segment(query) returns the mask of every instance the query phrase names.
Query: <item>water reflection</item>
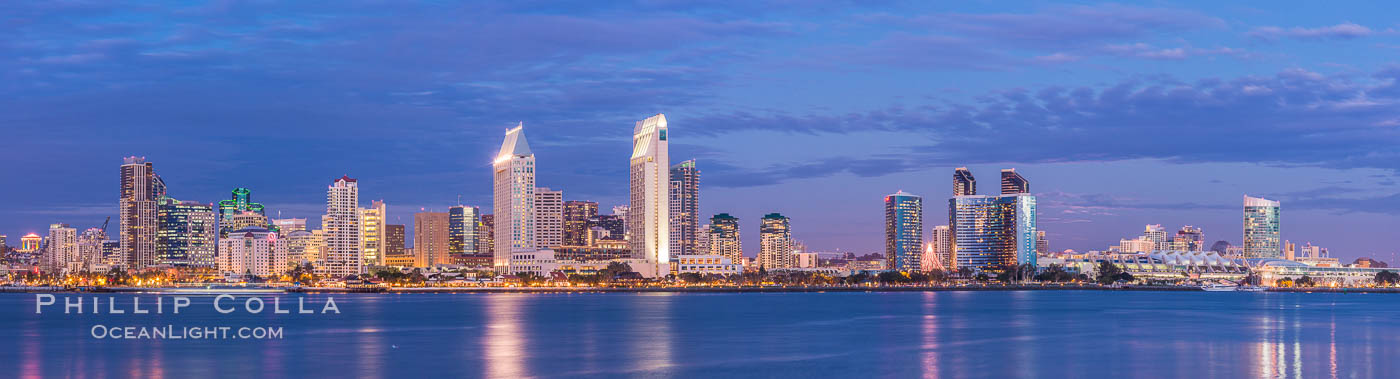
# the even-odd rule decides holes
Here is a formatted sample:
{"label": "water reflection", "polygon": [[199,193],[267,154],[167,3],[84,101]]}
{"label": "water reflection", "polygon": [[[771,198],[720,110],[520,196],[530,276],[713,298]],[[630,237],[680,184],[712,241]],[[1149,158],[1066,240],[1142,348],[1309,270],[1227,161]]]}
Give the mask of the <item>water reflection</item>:
{"label": "water reflection", "polygon": [[938,355],[939,351],[938,332],[936,308],[935,304],[937,293],[933,292],[924,292],[922,301],[921,340],[920,351],[921,355],[922,377],[928,379],[939,378]]}
{"label": "water reflection", "polygon": [[529,294],[494,294],[486,298],[485,303],[486,330],[481,339],[486,358],[484,363],[486,377],[497,378],[517,378],[530,376],[525,364],[527,353],[525,346],[523,306]]}
{"label": "water reflection", "polygon": [[381,377],[386,353],[385,349],[390,347],[384,346],[383,336],[384,330],[374,326],[383,324],[381,305],[383,298],[365,298],[360,301],[356,311],[364,313],[366,317],[360,319],[361,329],[356,333],[359,350],[357,358],[359,365],[359,374],[368,377]]}
{"label": "water reflection", "polygon": [[671,324],[677,318],[672,313],[673,302],[677,295],[673,293],[653,293],[642,297],[638,303],[639,307],[633,311],[636,317],[631,327],[636,327],[637,335],[631,346],[635,347],[632,353],[633,371],[638,372],[645,372],[649,374],[661,374],[663,370],[673,365],[671,343],[674,338]]}

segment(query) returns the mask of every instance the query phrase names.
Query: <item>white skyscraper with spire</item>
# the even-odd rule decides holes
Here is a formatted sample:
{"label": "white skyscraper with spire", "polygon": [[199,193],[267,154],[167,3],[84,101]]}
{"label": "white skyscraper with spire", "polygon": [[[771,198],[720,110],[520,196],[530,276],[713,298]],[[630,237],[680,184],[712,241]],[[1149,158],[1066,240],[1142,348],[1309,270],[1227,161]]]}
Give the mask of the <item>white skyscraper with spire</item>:
{"label": "white skyscraper with spire", "polygon": [[521,123],[515,127],[507,130],[503,144],[493,163],[494,177],[493,193],[494,241],[493,264],[499,269],[510,265],[512,252],[532,252],[536,250],[535,237],[535,158],[528,146]]}
{"label": "white skyscraper with spire", "polygon": [[667,134],[667,122],[664,114],[658,114],[636,123],[634,130],[633,149],[630,165],[630,203],[626,219],[628,242],[633,257],[655,263],[660,267],[669,262],[669,238],[670,234],[669,201],[669,183],[670,179]]}

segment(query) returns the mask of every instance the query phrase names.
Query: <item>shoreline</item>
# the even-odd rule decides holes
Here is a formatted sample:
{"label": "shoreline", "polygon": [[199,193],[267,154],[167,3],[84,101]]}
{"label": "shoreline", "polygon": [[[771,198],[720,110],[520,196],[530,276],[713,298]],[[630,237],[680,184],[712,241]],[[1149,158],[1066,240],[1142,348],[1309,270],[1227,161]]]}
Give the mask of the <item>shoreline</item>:
{"label": "shoreline", "polygon": [[[240,294],[244,295],[302,293],[428,294],[501,293],[789,293],[812,292],[964,292],[987,291],[1145,291],[1208,292],[1192,286],[1145,286],[1051,285],[975,285],[971,286],[901,286],[879,287],[839,286],[734,286],[700,287],[417,287],[395,288],[306,288],[284,287],[222,288],[175,287],[161,288],[127,287],[73,288],[53,286],[24,286],[0,287],[0,293],[93,293]],[[1400,288],[1333,288],[1329,287],[1305,288],[1271,287],[1262,292],[1298,293],[1400,293]]]}

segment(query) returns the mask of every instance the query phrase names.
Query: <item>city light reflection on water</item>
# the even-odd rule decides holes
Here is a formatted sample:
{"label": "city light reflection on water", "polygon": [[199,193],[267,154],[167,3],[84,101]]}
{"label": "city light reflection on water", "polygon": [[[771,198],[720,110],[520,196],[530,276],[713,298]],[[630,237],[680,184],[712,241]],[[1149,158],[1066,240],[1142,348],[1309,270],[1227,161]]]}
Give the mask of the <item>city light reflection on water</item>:
{"label": "city light reflection on water", "polygon": [[[32,314],[32,295],[0,294],[0,321],[13,327],[0,330],[0,337],[14,342],[15,354],[0,354],[0,365],[23,377],[72,376],[101,372],[140,377],[245,376],[342,376],[381,377],[417,374],[493,377],[826,377],[830,376],[955,378],[972,377],[1180,377],[1184,376],[1304,378],[1395,377],[1400,307],[1391,295],[1323,294],[1037,291],[1031,292],[506,294],[336,295],[341,315],[220,315],[210,312],[160,316]],[[187,324],[280,325],[287,331],[281,340],[97,340],[87,334],[93,324]]]}

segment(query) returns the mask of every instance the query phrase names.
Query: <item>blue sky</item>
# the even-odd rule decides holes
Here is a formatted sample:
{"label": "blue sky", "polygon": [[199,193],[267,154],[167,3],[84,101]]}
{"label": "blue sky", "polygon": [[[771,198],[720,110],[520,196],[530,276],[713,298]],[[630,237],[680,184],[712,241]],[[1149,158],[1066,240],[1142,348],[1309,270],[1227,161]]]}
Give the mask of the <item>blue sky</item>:
{"label": "blue sky", "polygon": [[671,122],[672,160],[699,159],[703,214],[728,212],[743,219],[747,251],[756,252],[757,219],[776,211],[793,217],[794,235],[815,250],[881,251],[882,195],[902,190],[926,196],[929,227],[943,222],[953,167],[970,166],[989,192],[1000,168],[1017,167],[1041,198],[1041,223],[1055,249],[1099,249],[1140,232],[1144,223],[1202,226],[1209,240],[1240,241],[1240,197],[1246,193],[1283,200],[1283,238],[1325,246],[1345,259],[1366,255],[1392,261],[1400,235],[1392,232],[1400,202],[1395,173],[1400,166],[1399,67],[1400,37],[1390,3],[1176,2],[1121,3],[830,1],[725,2],[656,0],[635,2],[337,2],[334,8],[302,3],[240,2],[169,4],[64,1],[0,6],[0,123],[6,143],[1,149],[0,232],[13,238],[58,221],[86,227],[116,213],[117,168],[123,155],[147,156],[179,199],[214,202],[245,186],[274,213],[315,220],[323,210],[325,185],[344,174],[361,179],[363,200],[385,199],[393,218],[409,224],[416,209],[491,203],[489,162],[506,128],[522,121],[539,163],[539,185],[564,189],[566,199],[597,200],[607,207],[625,202],[629,134],[635,121],[663,111]]}

